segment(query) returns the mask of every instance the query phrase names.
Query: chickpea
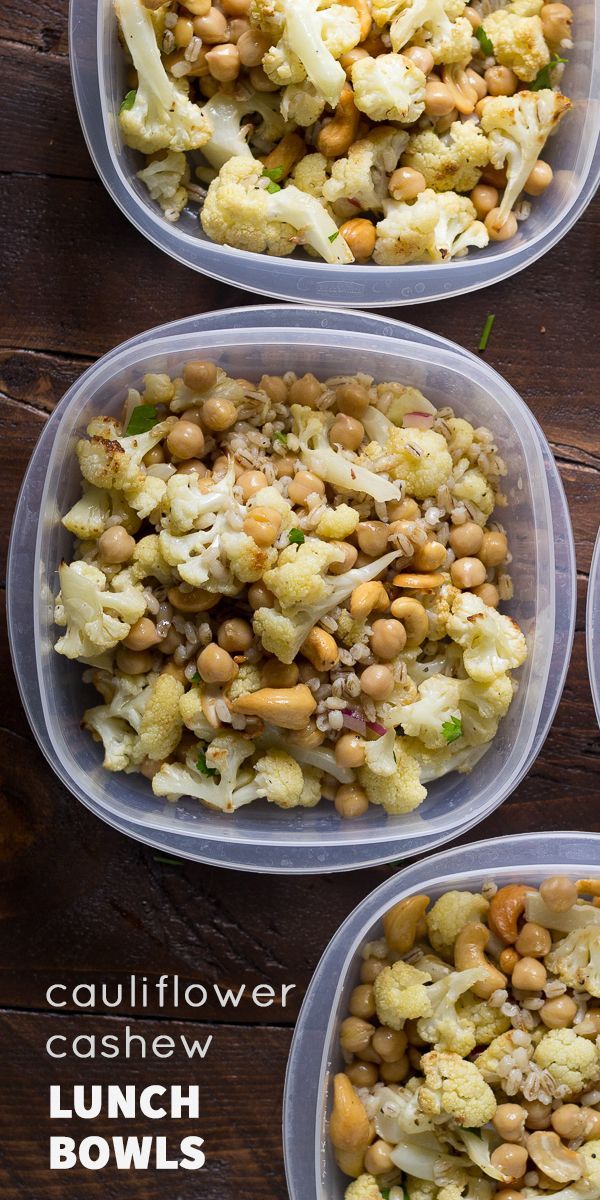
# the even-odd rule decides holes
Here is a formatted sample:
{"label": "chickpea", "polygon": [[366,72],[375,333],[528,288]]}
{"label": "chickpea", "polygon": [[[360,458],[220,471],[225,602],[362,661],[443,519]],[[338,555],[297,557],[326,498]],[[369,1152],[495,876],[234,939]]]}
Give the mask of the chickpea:
{"label": "chickpea", "polygon": [[217,368],[215,364],[207,360],[194,360],[189,362],[184,366],[182,374],[184,383],[191,391],[199,393],[205,392],[211,388],[216,384],[217,376]]}
{"label": "chickpea", "polygon": [[170,660],[161,671],[161,674],[170,676],[174,678],[179,682],[185,685],[188,683],[185,674],[184,667],[176,664]]}
{"label": "chickpea", "polygon": [[570,37],[573,13],[570,7],[562,3],[549,3],[543,5],[540,15],[542,23],[542,29],[544,37],[550,43],[557,44]]}
{"label": "chickpea", "polygon": [[454,110],[454,100],[452,94],[447,86],[438,80],[428,81],[425,87],[425,111],[428,116],[434,119],[440,117],[446,116]]}
{"label": "chickpea", "polygon": [[263,93],[271,93],[279,90],[279,85],[271,81],[264,70],[262,66],[249,68],[249,80],[252,87],[255,91]]}
{"label": "chickpea", "polygon": [[508,551],[508,545],[506,535],[498,531],[485,531],[483,537],[482,545],[479,553],[479,557],[486,567],[494,567],[499,565],[505,561]]}
{"label": "chickpea", "polygon": [[256,542],[257,546],[266,547],[273,545],[280,532],[282,519],[281,514],[275,509],[268,506],[255,506],[243,520],[243,531]]}
{"label": "chickpea", "polygon": [[325,485],[319,477],[311,472],[307,471],[300,471],[295,476],[289,486],[288,493],[289,498],[292,504],[297,505],[306,505],[309,496],[316,494],[322,497],[325,493]]}
{"label": "chickpea", "polygon": [[502,1188],[494,1193],[494,1200],[525,1200],[523,1193],[515,1189],[509,1188]]}
{"label": "chickpea", "polygon": [[[407,1055],[403,1055],[399,1060],[389,1063],[382,1063],[379,1069],[379,1073],[383,1082],[390,1084],[399,1083],[406,1079],[409,1073],[410,1067],[409,1059]],[[416,1068],[418,1071],[420,1063],[420,1054],[419,1057],[419,1064]]]}
{"label": "chickpea", "polygon": [[485,184],[477,184],[470,193],[470,198],[476,210],[477,215],[479,219],[485,219],[488,213],[498,206],[499,194],[497,189]]}
{"label": "chickpea", "polygon": [[418,504],[413,498],[407,498],[399,502],[388,505],[388,516],[390,521],[405,520],[411,521],[419,518],[420,514],[420,509]]}
{"label": "chickpea", "polygon": [[515,944],[515,948],[521,956],[527,956],[540,959],[550,952],[552,943],[551,936],[548,930],[539,924],[532,922],[526,922],[522,928]]}
{"label": "chickpea", "polygon": [[288,391],[287,385],[281,376],[275,376],[263,375],[259,384],[260,389],[264,390],[270,398],[276,403],[282,404],[287,401]]}
{"label": "chickpea", "polygon": [[445,546],[436,540],[432,540],[424,543],[420,546],[416,546],[413,557],[413,564],[420,571],[434,571],[441,567],[445,560],[447,551]]}
{"label": "chickpea", "polygon": [[177,465],[176,474],[190,474],[195,473],[201,478],[205,478],[209,475],[209,471],[203,462],[198,459],[189,459],[181,462]]}
{"label": "chickpea", "polygon": [[367,958],[362,964],[360,971],[360,975],[361,981],[373,983],[378,976],[387,964],[383,960],[375,958]]}
{"label": "chickpea", "polygon": [[339,231],[349,247],[357,262],[366,262],[371,256],[375,247],[376,233],[374,223],[365,218],[351,218],[342,224]]}
{"label": "chickpea", "polygon": [[340,445],[343,449],[357,450],[361,443],[365,435],[364,425],[355,418],[340,413],[336,418],[331,427],[329,433],[329,440],[332,445]]}
{"label": "chickpea", "polygon": [[217,45],[206,54],[206,60],[211,76],[219,82],[231,82],[237,78],[241,70],[240,56],[236,45],[230,43]]}
{"label": "chickpea", "polygon": [[526,991],[537,991],[543,988],[547,979],[547,973],[544,965],[534,958],[527,956],[520,959],[513,969],[512,978],[512,984],[516,989]]}
{"label": "chickpea", "polygon": [[121,644],[117,650],[115,659],[118,670],[125,674],[135,675],[144,674],[150,671],[155,663],[152,655],[149,650],[134,651],[126,648]]}
{"label": "chickpea", "polygon": [[369,804],[366,793],[362,787],[354,784],[341,785],[336,791],[334,803],[336,810],[342,818],[352,819],[363,815],[368,810]]}
{"label": "chickpea", "polygon": [[267,476],[261,471],[255,470],[247,470],[242,473],[236,481],[237,485],[241,488],[243,501],[246,502],[264,488],[268,486]]}
{"label": "chickpea", "polygon": [[519,961],[520,956],[512,946],[504,948],[501,952],[499,958],[499,965],[502,971],[511,976],[517,962]]}
{"label": "chickpea", "polygon": [[375,1064],[358,1060],[346,1067],[346,1073],[354,1087],[358,1088],[363,1087],[369,1088],[374,1086],[378,1079],[378,1070]]}
{"label": "chickpea", "polygon": [[578,894],[576,885],[567,876],[552,876],[545,880],[539,888],[540,894],[545,904],[554,912],[566,912],[577,902]]}
{"label": "chickpea", "polygon": [[[213,432],[220,432],[230,428],[234,425],[237,419],[237,409],[232,401],[223,397],[214,396],[206,400],[202,409],[202,419],[205,426]],[[217,50],[209,52],[214,55]]]}
{"label": "chickpea", "polygon": [[370,648],[375,657],[388,661],[396,657],[404,648],[406,644],[407,636],[405,628],[400,620],[382,618],[375,621],[372,626],[372,634],[370,640]]}
{"label": "chickpea", "polygon": [[527,1168],[528,1153],[526,1147],[507,1142],[497,1147],[490,1156],[492,1165],[512,1180],[521,1179],[526,1172]]}
{"label": "chickpea", "polygon": [[434,60],[433,56],[429,50],[423,47],[417,46],[408,46],[402,50],[403,56],[407,58],[423,72],[427,76],[433,71],[434,65]]}
{"label": "chickpea", "polygon": [[577,1008],[575,1003],[571,997],[566,996],[559,996],[547,1001],[540,1010],[540,1017],[547,1028],[554,1029],[566,1028],[571,1025],[577,1012]]}
{"label": "chickpea", "polygon": [[484,222],[492,241],[503,241],[508,240],[515,236],[518,226],[517,220],[513,212],[510,212],[503,223],[499,225],[499,209],[494,207],[487,215]]}
{"label": "chickpea", "polygon": [[449,539],[450,545],[458,559],[465,556],[477,556],[483,541],[483,531],[479,525],[472,521],[468,521],[461,525],[457,526],[450,532]]}
{"label": "chickpea", "polygon": [[374,1029],[372,1025],[360,1018],[348,1017],[342,1023],[340,1029],[340,1044],[343,1051],[352,1054],[356,1054],[366,1050],[369,1045]]}
{"label": "chickpea", "polygon": [[[313,748],[323,744],[326,736],[319,730],[314,722],[308,721],[305,728],[300,731],[288,731],[287,735],[288,739],[292,744],[307,748]],[[327,784],[325,780],[322,785],[322,795],[329,799],[334,800],[336,787],[335,780],[331,780],[331,784]],[[333,793],[330,797],[325,791],[326,786],[333,786]]]}
{"label": "chickpea", "polygon": [[[206,68],[206,74],[199,78],[198,83],[199,89],[202,95],[208,99],[215,95],[221,90],[221,84],[208,73],[208,68]],[[203,46],[200,54],[206,56],[206,51]]]}
{"label": "chickpea", "polygon": [[531,171],[524,185],[524,190],[528,195],[535,196],[539,196],[545,191],[552,181],[553,177],[553,172],[551,166],[542,160],[538,159]]}
{"label": "chickpea", "polygon": [[120,525],[113,525],[104,531],[98,539],[98,549],[101,560],[108,564],[120,564],[130,559],[136,544],[134,538]]}
{"label": "chickpea", "polygon": [[372,558],[376,558],[384,553],[387,545],[389,529],[385,522],[372,520],[358,522],[355,533],[359,548],[367,555]]}
{"label": "chickpea", "polygon": [[216,8],[211,6],[206,14],[195,18],[193,23],[196,36],[200,37],[205,44],[216,44],[226,42],[228,33],[227,20],[223,12]]}
{"label": "chickpea", "polygon": [[288,664],[284,664],[274,658],[266,661],[262,667],[261,672],[263,686],[268,687],[292,687],[296,685],[299,679],[299,671],[296,663]]}
{"label": "chickpea", "polygon": [[370,398],[368,390],[362,385],[356,382],[347,382],[337,387],[336,394],[336,403],[337,411],[346,415],[358,418],[362,417],[370,403]]}
{"label": "chickpea", "polygon": [[580,1137],[583,1134],[585,1125],[585,1113],[579,1105],[571,1103],[572,1104],[565,1104],[552,1113],[551,1120],[551,1124],[555,1132],[562,1138],[569,1140]]}
{"label": "chickpea", "polygon": [[357,46],[341,55],[339,59],[340,64],[350,79],[351,76],[351,70],[355,62],[371,56],[361,46]]}
{"label": "chickpea", "polygon": [[[475,91],[477,96],[478,101],[484,98],[487,94],[487,85],[483,77],[476,71],[472,68],[467,68],[465,73],[468,82]],[[477,14],[477,18],[479,25],[481,21]]]}
{"label": "chickpea", "polygon": [[537,1100],[531,1101],[523,1100],[523,1107],[527,1110],[526,1127],[529,1130],[542,1130],[549,1128],[552,1109],[552,1105],[543,1103]]}
{"label": "chickpea", "polygon": [[343,574],[355,565],[358,555],[357,549],[348,542],[338,541],[330,541],[330,545],[343,552],[344,556],[342,560],[331,563],[329,569],[330,573],[336,575]]}
{"label": "chickpea", "polygon": [[345,733],[338,740],[335,747],[335,759],[338,766],[345,768],[355,768],[363,765],[365,761],[365,745],[363,740],[355,734],[349,733]]}
{"label": "chickpea", "polygon": [[388,667],[376,664],[366,668],[362,673],[360,681],[363,693],[376,700],[385,700],[389,698],[394,688],[394,678],[392,672]]}
{"label": "chickpea", "polygon": [[194,16],[204,16],[210,9],[211,4],[209,0],[191,0],[191,2],[185,4],[186,11],[189,11]]}
{"label": "chickpea", "polygon": [[489,95],[494,96],[511,96],[516,92],[519,84],[519,80],[512,69],[508,67],[499,65],[495,65],[485,70],[484,77]]}
{"label": "chickpea", "polygon": [[498,589],[495,585],[488,582],[486,582],[479,587],[473,589],[474,593],[479,596],[486,605],[493,608],[497,608],[500,602],[500,597]]}
{"label": "chickpea", "polygon": [[595,1140],[600,1137],[600,1112],[595,1109],[590,1108],[586,1108],[586,1126],[584,1135],[586,1141]]}
{"label": "chickpea", "polygon": [[424,177],[421,172],[409,167],[399,167],[391,174],[388,184],[389,193],[396,200],[410,202],[426,189],[427,185]]}
{"label": "chickpea", "polygon": [[296,460],[290,456],[279,456],[273,459],[273,465],[275,469],[275,474],[278,479],[285,476],[289,477],[293,477],[296,466]]}
{"label": "chickpea", "polygon": [[294,403],[313,408],[321,394],[323,389],[321,384],[312,373],[307,373],[298,379],[290,386],[289,395],[290,403]]}
{"label": "chickpea", "polygon": [[250,8],[250,0],[219,0],[221,8],[227,17],[238,18],[247,16]]}
{"label": "chickpea", "polygon": [[274,598],[272,594],[263,582],[258,581],[250,585],[248,589],[248,602],[253,610],[263,607],[272,607]]}
{"label": "chickpea", "polygon": [[388,1172],[392,1169],[394,1165],[389,1154],[393,1148],[391,1144],[381,1139],[377,1139],[368,1148],[365,1154],[364,1165],[365,1171],[374,1176]]}
{"label": "chickpea", "polygon": [[161,464],[166,460],[162,446],[159,444],[151,449],[144,457],[143,461],[146,467]]}
{"label": "chickpea", "polygon": [[204,682],[221,684],[231,682],[237,673],[237,667],[228,652],[214,643],[209,643],[198,655],[196,661],[198,671]]}
{"label": "chickpea", "polygon": [[191,18],[183,17],[179,17],[173,30],[175,41],[175,45],[179,48],[186,48],[190,43],[194,35],[193,23]]}
{"label": "chickpea", "polygon": [[148,780],[152,780],[158,772],[163,764],[161,760],[152,760],[147,758],[142,761],[138,771]]}
{"label": "chickpea", "polygon": [[354,988],[349,998],[348,1009],[351,1015],[363,1018],[367,1020],[375,1015],[376,1010],[374,990],[371,984],[361,984]]}
{"label": "chickpea", "polygon": [[383,1025],[376,1029],[371,1040],[371,1045],[382,1061],[387,1062],[396,1062],[403,1056],[407,1048],[407,1037],[403,1031],[397,1031],[387,1026]]}
{"label": "chickpea", "polygon": [[235,617],[226,620],[220,625],[217,635],[218,646],[230,653],[242,653],[249,649],[253,643],[254,637],[252,628],[249,622],[241,618]]}
{"label": "chickpea", "polygon": [[250,25],[248,20],[244,17],[232,18],[229,23],[229,35],[230,41],[236,45],[239,45],[239,41],[243,34],[250,31]]}
{"label": "chickpea", "polygon": [[153,621],[146,617],[142,617],[131,626],[129,633],[122,643],[127,649],[134,651],[145,651],[162,640],[157,632],[156,627]]}
{"label": "chickpea", "polygon": [[[230,461],[227,455],[220,455],[213,462],[212,469],[213,479],[221,479],[228,471]],[[239,472],[235,470],[236,464],[234,464],[234,467],[236,482],[239,477]]]}
{"label": "chickpea", "polygon": [[478,558],[470,557],[457,558],[451,565],[450,572],[452,583],[457,587],[467,589],[483,584],[486,577],[486,570],[483,564]]}
{"label": "chickpea", "polygon": [[185,460],[199,456],[204,448],[204,436],[201,429],[192,422],[180,419],[173,427],[168,435],[166,443],[169,451],[173,458]]}
{"label": "chickpea", "polygon": [[270,36],[253,29],[249,29],[238,39],[237,46],[241,63],[245,67],[256,67],[260,65],[265,54],[269,47],[271,40]]}
{"label": "chickpea", "polygon": [[518,1141],[523,1133],[527,1114],[526,1110],[516,1103],[505,1103],[498,1106],[492,1120],[495,1130],[504,1142]]}

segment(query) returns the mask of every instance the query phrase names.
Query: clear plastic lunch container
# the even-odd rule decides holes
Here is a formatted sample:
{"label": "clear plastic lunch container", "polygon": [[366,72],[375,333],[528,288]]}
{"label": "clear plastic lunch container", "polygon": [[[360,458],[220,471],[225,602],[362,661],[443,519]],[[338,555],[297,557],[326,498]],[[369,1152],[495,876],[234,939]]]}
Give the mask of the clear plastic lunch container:
{"label": "clear plastic lunch container", "polygon": [[586,610],[586,633],[588,670],[594,706],[598,722],[600,725],[600,531],[599,529],[594,549],[589,577]]}
{"label": "clear plastic lunch container", "polygon": [[97,6],[85,0],[70,0],[70,57],[75,98],[88,147],[104,184],[127,217],[149,240],[179,261],[207,275],[271,297],[305,303],[359,307],[413,304],[457,295],[505,279],[535,261],[565,235],[587,206],[600,180],[600,56],[598,52],[600,0],[574,0],[576,38],[569,56],[565,87],[574,104],[548,145],[546,155],[556,173],[552,187],[533,203],[531,214],[511,243],[496,243],[447,264],[412,265],[396,268],[367,265],[332,266],[306,257],[274,258],[215,245],[205,238],[195,210],[185,211],[175,225],[168,223],[135,174],[143,166],[141,156],[123,144],[118,121],[119,106],[126,91],[126,68],[118,40],[112,0],[98,0]]}
{"label": "clear plastic lunch container", "polygon": [[[401,323],[361,313],[276,306],[231,310],[183,320],[149,331],[109,353],[81,376],[49,419],[27,471],[14,518],[8,570],[9,627],[15,671],[28,717],[42,750],[65,786],[95,813],[124,832],[174,854],[234,868],[284,873],[327,872],[362,867],[430,850],[483,819],[512,792],[532,764],[546,736],[562,690],[573,635],[575,588],[573,539],[564,495],[549,447],[529,410],[510,386],[485,363],[443,339]],[[511,540],[515,597],[507,607],[526,632],[530,654],[519,674],[518,692],[493,744],[469,776],[455,773],[433,783],[421,809],[395,818],[375,808],[358,821],[343,821],[328,802],[309,810],[284,811],[261,800],[231,816],[211,813],[192,800],[169,803],[154,797],[147,780],[138,774],[112,774],[102,769],[100,748],[79,727],[84,708],[97,702],[96,693],[83,684],[81,667],[53,652],[52,602],[61,557],[70,554],[71,540],[59,521],[79,493],[79,469],[73,446],[94,413],[119,412],[126,387],[138,385],[145,371],[178,372],[188,357],[209,356],[235,376],[312,370],[323,376],[364,371],[381,380],[397,379],[420,388],[437,404],[453,404],[460,415],[492,427],[509,470],[505,483],[510,503],[501,513]]]}
{"label": "clear plastic lunch container", "polygon": [[574,879],[596,875],[600,868],[600,833],[555,832],[518,835],[482,841],[444,851],[402,870],[371,893],[354,910],[333,936],[317,967],[301,1007],[289,1055],[283,1105],[283,1136],[286,1173],[290,1200],[342,1200],[349,1181],[337,1167],[327,1136],[327,1122],[331,1105],[331,1078],[344,1067],[338,1041],[340,1024],[347,1014],[350,993],[359,981],[362,945],[383,934],[382,917],[397,901],[416,892],[428,894],[433,901],[450,889],[478,890],[487,879],[502,885],[519,881],[536,887],[547,877],[558,872]]}

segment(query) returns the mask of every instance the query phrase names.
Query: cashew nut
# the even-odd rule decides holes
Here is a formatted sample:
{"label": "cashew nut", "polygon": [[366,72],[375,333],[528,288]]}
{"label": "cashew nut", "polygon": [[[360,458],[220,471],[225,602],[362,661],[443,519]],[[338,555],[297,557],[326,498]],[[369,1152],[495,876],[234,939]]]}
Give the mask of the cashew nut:
{"label": "cashew nut", "polygon": [[489,929],[483,923],[473,922],[466,924],[459,933],[454,946],[454,960],[457,970],[462,970],[478,967],[486,968],[487,978],[476,983],[472,986],[472,990],[480,999],[488,999],[496,990],[504,988],[507,982],[506,976],[489,962],[484,953],[490,937]]}
{"label": "cashew nut", "polygon": [[395,586],[412,590],[425,591],[434,590],[442,586],[447,580],[447,576],[438,572],[426,573],[404,572],[395,576],[392,581]]}
{"label": "cashew nut", "polygon": [[360,21],[360,35],[359,42],[363,43],[368,36],[372,27],[372,18],[370,4],[365,0],[341,0],[342,4],[353,7]]}
{"label": "cashew nut", "polygon": [[279,727],[294,730],[302,730],[316,707],[317,702],[309,688],[303,683],[291,688],[263,688],[251,693],[243,694],[228,702],[231,712],[260,717],[266,721]]}
{"label": "cashew nut", "polygon": [[354,103],[352,88],[346,82],[344,86],[333,117],[321,130],[317,139],[317,150],[327,158],[335,158],[345,155],[356,139],[360,118],[360,114]]}
{"label": "cashew nut", "polygon": [[511,944],[516,942],[519,934],[518,922],[525,910],[526,895],[536,890],[532,887],[522,884],[510,884],[498,890],[491,901],[488,916],[488,922],[491,930],[499,936],[505,942]]}
{"label": "cashew nut", "polygon": [[359,585],[352,593],[350,599],[350,608],[351,616],[356,620],[365,620],[373,610],[383,611],[388,610],[389,598],[386,590],[380,581],[370,581]]}
{"label": "cashew nut", "polygon": [[393,601],[391,608],[391,615],[403,622],[407,636],[406,649],[418,648],[426,638],[429,625],[427,613],[422,604],[412,597],[402,596]]}
{"label": "cashew nut", "polygon": [[334,636],[316,625],[311,631],[301,647],[301,652],[312,664],[317,671],[329,671],[339,662],[339,649]]}
{"label": "cashew nut", "polygon": [[297,133],[290,133],[285,136],[263,160],[265,171],[277,171],[276,182],[287,177],[294,166],[306,153],[306,147],[303,139]]}
{"label": "cashew nut", "polygon": [[179,587],[172,587],[167,594],[168,601],[177,611],[195,613],[207,611],[216,605],[220,599],[219,594],[200,588],[194,588],[188,591],[184,591]]}
{"label": "cashew nut", "polygon": [[460,114],[468,115],[472,114],[479,99],[476,89],[469,81],[464,65],[459,63],[453,63],[444,65],[442,73],[442,81],[449,90],[454,101],[454,106]]}
{"label": "cashew nut", "polygon": [[365,1153],[371,1141],[371,1127],[365,1108],[346,1074],[340,1073],[335,1076],[333,1082],[333,1106],[329,1123],[329,1136],[336,1152],[336,1159],[342,1170],[355,1178],[362,1173]]}
{"label": "cashew nut", "polygon": [[408,953],[414,946],[417,934],[417,928],[425,913],[430,901],[429,895],[417,894],[400,901],[389,910],[383,918],[384,933],[389,946],[395,952],[402,955]]}
{"label": "cashew nut", "polygon": [[569,1149],[563,1143],[557,1133],[549,1131],[538,1131],[531,1134],[527,1139],[527,1148],[529,1155],[544,1174],[554,1181],[563,1184],[580,1179],[583,1173],[583,1166],[581,1156],[575,1151]]}
{"label": "cashew nut", "polygon": [[600,879],[594,880],[586,879],[576,880],[576,887],[579,895],[590,895],[594,897],[600,897]]}

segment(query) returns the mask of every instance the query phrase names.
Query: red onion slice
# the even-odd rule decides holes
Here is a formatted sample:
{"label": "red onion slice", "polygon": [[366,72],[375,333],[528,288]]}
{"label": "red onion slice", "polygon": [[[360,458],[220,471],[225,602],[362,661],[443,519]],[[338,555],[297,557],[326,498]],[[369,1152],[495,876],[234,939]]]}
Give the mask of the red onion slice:
{"label": "red onion slice", "polygon": [[427,429],[431,427],[434,418],[434,414],[421,412],[411,412],[405,414],[403,420],[403,427],[409,428]]}

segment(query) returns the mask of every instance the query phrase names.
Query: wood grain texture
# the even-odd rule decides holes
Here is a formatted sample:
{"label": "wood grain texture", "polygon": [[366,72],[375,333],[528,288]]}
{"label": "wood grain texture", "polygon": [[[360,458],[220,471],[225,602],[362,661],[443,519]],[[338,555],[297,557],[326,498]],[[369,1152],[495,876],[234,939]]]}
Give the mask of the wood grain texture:
{"label": "wood grain texture", "polygon": [[[0,671],[4,686],[0,751],[0,1092],[0,1193],[5,1200],[65,1200],[202,1196],[207,1200],[280,1200],[285,1193],[279,1131],[279,1103],[291,1025],[318,957],[349,910],[396,867],[308,879],[253,876],[188,864],[168,865],[150,850],[113,832],[72,799],[53,776],[34,743],[19,702],[3,627],[0,637]],[[93,359],[144,328],[196,312],[256,302],[256,298],[187,270],[152,248],[121,215],[98,181],[77,125],[67,60],[67,0],[31,0],[26,6],[7,0],[0,7],[0,62],[6,99],[0,118],[0,279],[0,583],[5,580],[5,551],[14,503],[27,461],[49,412]],[[597,290],[600,202],[596,201],[563,242],[526,272],[489,290],[430,305],[383,311],[475,348],[487,313],[497,314],[486,358],[523,396],[545,431],[557,458],[570,505],[577,546],[579,603],[573,659],[552,731],[532,771],[505,805],[464,839],[543,829],[600,829],[598,790],[600,741],[587,678],[584,629],[586,580],[600,514],[600,436],[598,418]],[[205,1133],[210,1164],[200,1177],[181,1178],[108,1172],[51,1176],[46,1169],[47,1083],[73,1079],[73,1070],[51,1072],[42,1047],[53,1029],[104,1031],[107,1018],[48,1015],[45,993],[50,982],[123,982],[135,971],[153,980],[165,972],[209,984],[296,984],[289,1008],[262,1011],[243,1001],[233,1017],[211,1002],[202,1011],[202,1028],[214,1032],[217,1052],[206,1088]],[[135,1028],[145,1034],[176,1027],[167,1008],[158,1021],[136,1017]],[[101,1062],[78,1073],[90,1082],[108,1082],[114,1073]],[[134,1062],[117,1080],[124,1083],[147,1077]],[[166,1069],[167,1080],[181,1082],[179,1059]]]}

